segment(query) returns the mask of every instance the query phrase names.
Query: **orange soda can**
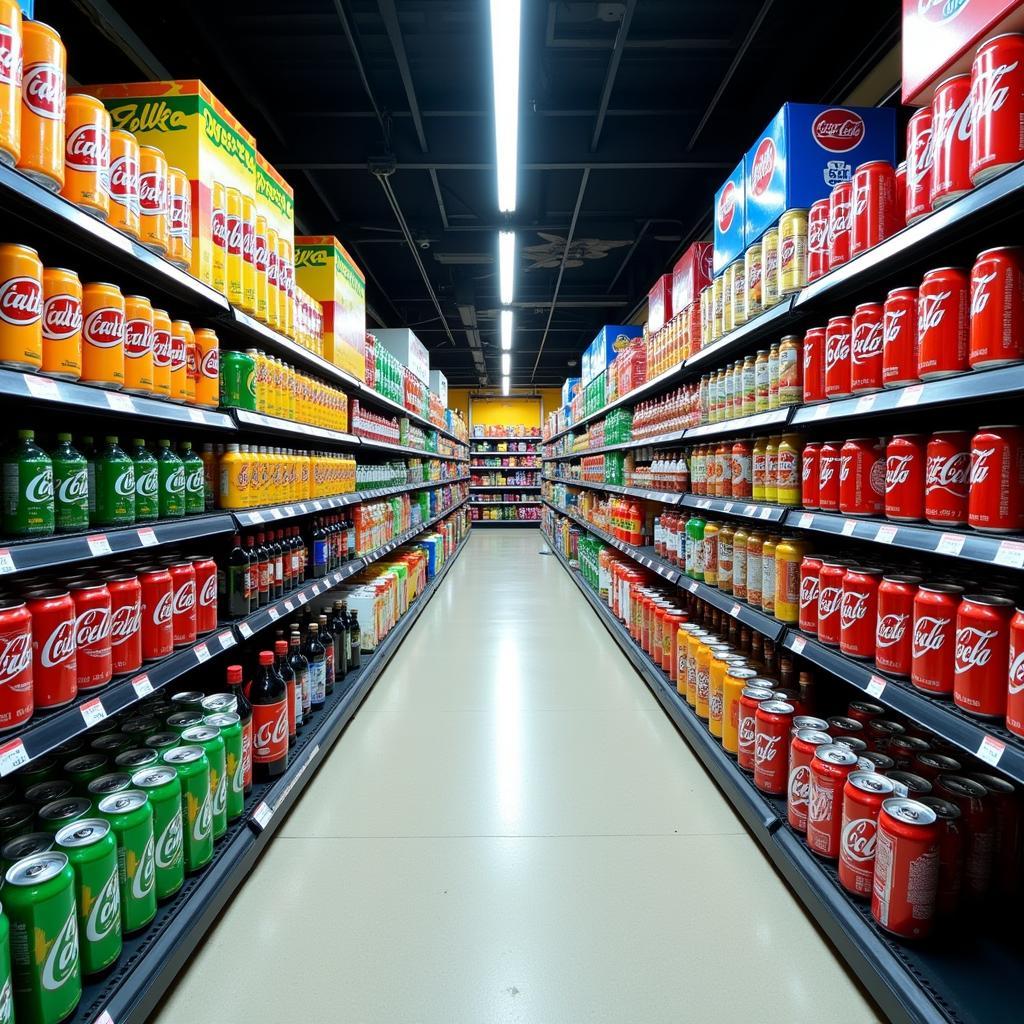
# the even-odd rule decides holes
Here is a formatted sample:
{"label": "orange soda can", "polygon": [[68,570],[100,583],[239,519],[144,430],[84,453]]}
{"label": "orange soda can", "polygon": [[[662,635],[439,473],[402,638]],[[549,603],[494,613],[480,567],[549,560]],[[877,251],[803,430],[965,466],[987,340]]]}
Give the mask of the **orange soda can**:
{"label": "orange soda can", "polygon": [[194,333],[191,329],[186,334],[186,381],[187,387],[186,398],[187,404],[196,404],[199,378],[199,356],[198,345]]}
{"label": "orange soda can", "polygon": [[214,331],[206,327],[195,331],[195,347],[197,356],[198,370],[195,393],[195,404],[216,409],[219,403],[219,340]]}
{"label": "orange soda can", "polygon": [[169,239],[168,196],[168,165],[163,150],[152,146],[140,146],[140,168],[139,191],[140,219],[140,240],[147,249],[162,255],[167,252]]}
{"label": "orange soda can", "polygon": [[182,403],[188,401],[188,353],[194,343],[193,333],[190,324],[186,321],[172,321],[171,328],[170,396],[170,401]]}
{"label": "orange soda can", "polygon": [[82,369],[83,288],[77,274],[71,270],[47,267],[43,271],[42,346],[42,370],[50,376],[75,381],[80,380]]}
{"label": "orange soda can", "polygon": [[256,226],[255,201],[251,196],[243,194],[241,198],[242,258],[242,309],[253,315],[256,310],[255,232]]}
{"label": "orange soda can", "polygon": [[19,157],[22,108],[21,97],[22,43],[22,17],[19,5],[15,0],[0,0],[0,163],[14,167]]}
{"label": "orange soda can", "polygon": [[125,297],[125,377],[124,390],[138,394],[150,394],[154,391],[153,372],[153,309],[148,298],[142,296],[133,295]]}
{"label": "orange soda can", "polygon": [[118,129],[111,132],[110,141],[109,195],[111,202],[108,223],[136,239],[140,239],[140,146],[134,133]]}
{"label": "orange soda can", "polygon": [[42,365],[42,290],[43,268],[37,252],[29,247],[17,244],[0,244],[0,365],[35,372]]}
{"label": "orange soda can", "polygon": [[266,324],[268,313],[268,280],[267,222],[265,217],[258,214],[255,221],[254,256],[256,299],[255,317]]}
{"label": "orange soda can", "polygon": [[67,97],[65,114],[64,181],[60,194],[74,204],[99,219],[107,220],[109,216],[109,174],[111,123],[110,115],[100,100],[83,94],[72,94]]}
{"label": "orange soda can", "polygon": [[82,380],[109,389],[121,389],[125,381],[124,358],[125,300],[118,287],[110,283],[90,282],[83,287]]}
{"label": "orange soda can", "polygon": [[227,231],[226,188],[221,182],[213,182],[211,201],[212,276],[211,286],[223,295],[227,295],[226,272],[227,246]]}
{"label": "orange soda can", "polygon": [[242,199],[238,188],[227,187],[226,193],[226,296],[229,302],[241,308],[243,297],[243,240]]}
{"label": "orange soda can", "polygon": [[154,398],[169,399],[171,391],[172,330],[170,317],[164,309],[153,308],[153,368]]}
{"label": "orange soda can", "polygon": [[175,167],[168,167],[168,230],[169,236],[167,256],[170,261],[183,269],[189,269],[192,261],[192,203],[191,184],[185,172]]}
{"label": "orange soda can", "polygon": [[268,268],[267,279],[268,284],[267,313],[266,324],[275,329],[279,329],[281,322],[280,267],[279,256],[279,234],[274,228],[268,226],[267,235],[267,264]]}
{"label": "orange soda can", "polygon": [[39,21],[25,20],[22,27],[23,65],[21,84],[21,110],[20,153],[17,163],[18,169],[51,192],[59,192],[64,180],[64,127],[66,84],[66,52],[59,35],[53,28]]}

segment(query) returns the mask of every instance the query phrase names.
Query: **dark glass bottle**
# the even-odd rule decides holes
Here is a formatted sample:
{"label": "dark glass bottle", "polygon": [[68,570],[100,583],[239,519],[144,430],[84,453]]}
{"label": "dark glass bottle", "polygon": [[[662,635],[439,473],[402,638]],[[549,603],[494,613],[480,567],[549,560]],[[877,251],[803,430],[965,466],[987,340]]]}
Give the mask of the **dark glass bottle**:
{"label": "dark glass bottle", "polygon": [[350,669],[358,669],[361,667],[361,628],[359,624],[357,613],[355,609],[348,611],[350,644]]}
{"label": "dark glass bottle", "polygon": [[294,627],[289,642],[289,664],[295,676],[297,692],[298,693],[297,704],[301,703],[304,722],[312,712],[308,673],[308,662],[302,653],[301,646],[301,639],[297,627]]}
{"label": "dark glass bottle", "polygon": [[275,641],[275,668],[286,684],[288,705],[289,741],[291,745],[294,741],[301,721],[301,692],[296,701],[296,682],[295,675],[288,662],[289,643],[282,638]]}
{"label": "dark glass bottle", "polygon": [[240,546],[240,536],[236,534],[233,538],[233,545],[227,560],[227,564],[225,585],[228,614],[231,618],[240,618],[248,615],[252,609],[252,596],[249,554]]}
{"label": "dark glass bottle", "polygon": [[309,681],[312,711],[315,713],[323,708],[325,697],[326,673],[326,652],[318,637],[319,627],[317,622],[310,622],[305,645],[303,652],[309,664]]}
{"label": "dark glass bottle", "polygon": [[241,665],[228,665],[227,670],[227,691],[236,697],[236,712],[239,716],[243,737],[243,750],[242,754],[244,786],[244,795],[251,793],[253,770],[252,765],[253,709],[243,689],[243,670]]}
{"label": "dark glass bottle", "polygon": [[312,541],[313,554],[312,565],[312,578],[318,579],[323,577],[327,574],[329,561],[328,538],[326,528],[321,520],[315,520]]}
{"label": "dark glass bottle", "polygon": [[272,600],[280,599],[284,594],[284,583],[283,552],[278,538],[280,535],[278,531],[269,531],[268,547],[271,553],[271,578]]}
{"label": "dark glass bottle", "polygon": [[262,607],[270,603],[271,597],[271,556],[270,551],[265,542],[265,534],[261,532],[256,536],[256,560],[258,568],[257,574],[258,596],[258,606]]}
{"label": "dark glass bottle", "polygon": [[252,743],[253,779],[258,782],[272,779],[283,773],[287,764],[289,744],[289,734],[286,683],[274,667],[274,652],[262,650],[259,655],[259,667],[250,689],[249,698],[252,705],[253,739]]}
{"label": "dark glass bottle", "polygon": [[336,682],[343,680],[349,671],[349,639],[347,619],[343,612],[344,602],[339,600],[334,602],[331,626],[335,642],[335,678]]}
{"label": "dark glass bottle", "polygon": [[333,694],[335,681],[335,638],[329,627],[329,618],[327,614],[319,614],[318,619],[318,638],[325,650],[325,695]]}

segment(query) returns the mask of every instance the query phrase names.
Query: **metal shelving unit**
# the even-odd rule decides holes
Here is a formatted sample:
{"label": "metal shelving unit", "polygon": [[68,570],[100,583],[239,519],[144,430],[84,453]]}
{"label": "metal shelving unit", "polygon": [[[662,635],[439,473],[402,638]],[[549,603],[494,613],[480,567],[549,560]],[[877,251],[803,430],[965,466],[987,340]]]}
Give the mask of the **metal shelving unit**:
{"label": "metal shelving unit", "polygon": [[471,528],[484,527],[536,527],[540,525],[540,519],[526,520],[515,520],[471,520]]}
{"label": "metal shelving unit", "polygon": [[678,493],[672,492],[666,492],[630,487],[548,476],[541,477],[545,482],[558,483],[581,488],[597,490],[614,494],[637,497],[646,500],[654,501],[669,505],[679,505],[682,496]]}

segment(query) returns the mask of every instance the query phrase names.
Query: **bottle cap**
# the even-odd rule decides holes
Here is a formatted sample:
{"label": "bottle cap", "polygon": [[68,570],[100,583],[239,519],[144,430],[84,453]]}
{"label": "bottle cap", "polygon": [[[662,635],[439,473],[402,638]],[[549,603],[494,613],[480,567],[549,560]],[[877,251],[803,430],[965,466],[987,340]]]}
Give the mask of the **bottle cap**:
{"label": "bottle cap", "polygon": [[227,668],[227,683],[241,683],[243,672],[242,666],[238,665],[229,665]]}
{"label": "bottle cap", "polygon": [[288,643],[284,640],[280,640],[275,642],[275,652],[278,654],[283,654],[287,653],[288,647]]}
{"label": "bottle cap", "polygon": [[270,651],[261,651],[259,654],[259,663],[262,665],[273,665],[274,653]]}

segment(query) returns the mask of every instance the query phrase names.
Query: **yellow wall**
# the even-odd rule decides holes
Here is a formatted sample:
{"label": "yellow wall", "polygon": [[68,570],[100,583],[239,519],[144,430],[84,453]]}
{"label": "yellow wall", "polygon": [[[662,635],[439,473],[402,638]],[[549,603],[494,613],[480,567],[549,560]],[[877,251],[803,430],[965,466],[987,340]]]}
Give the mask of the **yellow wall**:
{"label": "yellow wall", "polygon": [[478,425],[521,425],[540,428],[544,416],[561,404],[561,389],[539,389],[524,393],[517,398],[515,390],[506,398],[488,395],[468,389],[449,388],[448,403],[450,408],[460,411],[470,426],[469,399],[473,395],[474,422]]}

